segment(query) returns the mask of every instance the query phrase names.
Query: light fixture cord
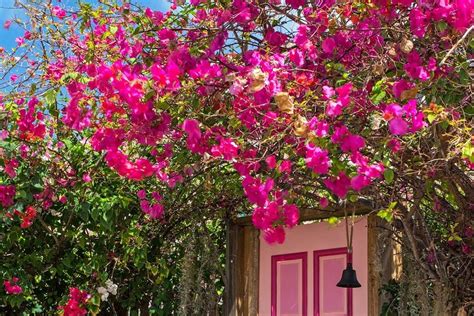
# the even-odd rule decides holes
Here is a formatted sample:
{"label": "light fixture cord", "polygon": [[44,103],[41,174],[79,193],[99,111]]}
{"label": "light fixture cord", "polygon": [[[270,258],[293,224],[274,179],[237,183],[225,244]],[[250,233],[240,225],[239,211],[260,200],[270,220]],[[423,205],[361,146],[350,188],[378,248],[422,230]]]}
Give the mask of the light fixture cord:
{"label": "light fixture cord", "polygon": [[344,213],[345,217],[346,235],[346,240],[348,252],[350,254],[352,254],[352,249],[353,233],[354,223],[355,213],[355,209],[352,210],[350,233],[349,230],[349,223],[347,211],[347,203],[345,199],[344,201]]}

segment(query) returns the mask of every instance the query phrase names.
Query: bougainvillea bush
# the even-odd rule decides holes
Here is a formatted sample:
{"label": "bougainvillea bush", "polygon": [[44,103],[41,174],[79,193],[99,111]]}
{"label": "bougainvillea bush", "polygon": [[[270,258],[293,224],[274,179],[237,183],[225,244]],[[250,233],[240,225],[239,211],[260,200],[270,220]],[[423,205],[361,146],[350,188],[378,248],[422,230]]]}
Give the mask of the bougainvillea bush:
{"label": "bougainvillea bush", "polygon": [[[376,213],[392,223],[421,268],[436,300],[448,311],[468,309],[472,303],[473,190],[472,171],[474,164],[472,77],[474,3],[470,0],[441,1],[431,0],[317,1],[285,0],[176,0],[167,13],[106,1],[96,7],[80,2],[69,8],[58,2],[26,1],[18,4],[28,18],[4,22],[5,29],[14,24],[25,29],[12,51],[1,49],[0,144],[1,276],[5,281],[1,309],[34,309],[74,315],[139,308],[165,314],[220,310],[220,299],[208,299],[209,307],[182,292],[196,286],[215,297],[222,297],[222,264],[211,254],[223,254],[223,228],[230,219],[248,214],[268,243],[284,243],[285,231],[298,224],[300,210],[329,212],[344,205],[356,209],[367,199]],[[197,260],[206,268],[180,279]],[[211,257],[195,256],[192,263],[185,255],[199,249]],[[202,280],[189,285],[183,279]],[[198,302],[202,307],[186,310]]]}

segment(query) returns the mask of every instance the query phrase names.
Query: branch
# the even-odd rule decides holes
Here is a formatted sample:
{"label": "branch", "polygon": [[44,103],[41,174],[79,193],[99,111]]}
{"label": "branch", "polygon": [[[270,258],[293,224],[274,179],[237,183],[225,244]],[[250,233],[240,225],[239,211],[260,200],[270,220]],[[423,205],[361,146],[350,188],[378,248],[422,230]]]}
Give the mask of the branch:
{"label": "branch", "polygon": [[445,57],[444,57],[440,63],[440,66],[444,64],[445,63],[447,59],[452,53],[464,40],[470,32],[474,29],[474,25],[472,25],[469,29],[468,28],[464,34],[448,52]]}

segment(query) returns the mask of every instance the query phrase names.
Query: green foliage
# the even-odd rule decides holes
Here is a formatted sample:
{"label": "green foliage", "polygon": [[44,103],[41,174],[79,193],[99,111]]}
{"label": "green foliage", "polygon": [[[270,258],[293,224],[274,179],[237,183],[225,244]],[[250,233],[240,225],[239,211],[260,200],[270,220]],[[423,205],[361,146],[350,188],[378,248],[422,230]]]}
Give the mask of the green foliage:
{"label": "green foliage", "polygon": [[[23,295],[6,295],[4,291],[0,291],[0,313],[8,312],[35,314],[53,313],[58,305],[66,301],[69,287],[74,286],[85,289],[94,296],[89,303],[90,310],[111,313],[113,309],[119,311],[143,309],[152,300],[150,313],[157,315],[170,315],[178,311],[183,290],[182,283],[183,265],[191,253],[199,257],[211,257],[212,261],[195,261],[196,269],[207,269],[206,275],[200,277],[187,290],[190,294],[210,285],[216,289],[212,293],[201,291],[200,301],[214,300],[216,310],[222,309],[223,285],[223,273],[216,273],[223,270],[225,247],[225,226],[222,220],[225,204],[220,203],[224,187],[239,189],[238,178],[220,176],[218,169],[210,167],[211,177],[200,174],[186,183],[178,186],[166,196],[167,210],[163,221],[150,221],[140,209],[136,192],[143,188],[150,189],[159,185],[157,179],[142,183],[124,181],[105,164],[101,155],[90,150],[88,146],[71,135],[62,135],[61,140],[65,145],[61,151],[50,154],[60,156],[70,164],[53,165],[40,159],[21,163],[14,181],[17,185],[16,203],[9,209],[23,211],[28,205],[36,205],[38,214],[31,227],[20,229],[20,219],[14,215],[11,220],[3,215],[0,225],[0,280],[7,280],[14,276],[19,277]],[[110,295],[107,302],[101,300],[96,290],[109,279],[119,286],[117,296]],[[53,205],[45,208],[37,195],[53,189]],[[74,183],[65,186],[59,185],[63,174],[75,170]],[[186,248],[190,241],[196,239],[196,233],[207,242],[192,249]],[[82,181],[82,170],[91,170],[91,182]],[[177,156],[173,163],[182,164],[189,163],[189,157]],[[15,146],[14,142],[2,142],[0,146],[5,150]],[[9,179],[1,174],[0,183],[9,183]],[[59,196],[65,196],[68,201],[64,204],[59,201]],[[189,203],[189,196],[194,196],[194,204]],[[44,149],[31,145],[40,151]],[[232,194],[232,189],[224,193]]]}

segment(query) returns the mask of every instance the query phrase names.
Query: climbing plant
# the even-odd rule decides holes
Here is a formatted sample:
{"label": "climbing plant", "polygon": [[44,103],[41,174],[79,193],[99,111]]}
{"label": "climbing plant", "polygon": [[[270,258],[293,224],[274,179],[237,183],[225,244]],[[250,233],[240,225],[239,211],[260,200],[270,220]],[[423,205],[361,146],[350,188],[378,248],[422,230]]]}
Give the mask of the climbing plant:
{"label": "climbing plant", "polygon": [[[472,136],[473,1],[376,0],[372,1],[234,0],[206,0],[174,1],[168,13],[139,8],[131,4],[103,1],[95,6],[80,1],[72,8],[56,2],[27,1],[17,3],[26,17],[3,22],[6,29],[15,26],[24,29],[13,50],[1,49],[0,148],[1,251],[4,288],[1,308],[34,311],[55,310],[71,316],[133,308],[165,314],[191,311],[190,306],[200,301],[202,310],[220,308],[223,282],[221,261],[211,261],[209,255],[222,259],[224,221],[249,214],[267,243],[284,243],[285,231],[298,224],[300,209],[331,212],[343,203],[357,209],[368,199],[374,212],[391,223],[421,270],[425,281],[437,284],[439,303],[449,312],[472,308],[472,227],[474,146]],[[200,296],[191,296],[190,288],[201,288]],[[204,303],[198,298],[215,296]],[[192,279],[183,282],[184,274]]]}

